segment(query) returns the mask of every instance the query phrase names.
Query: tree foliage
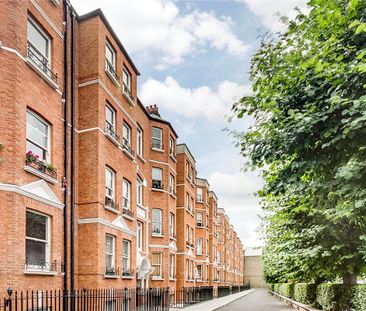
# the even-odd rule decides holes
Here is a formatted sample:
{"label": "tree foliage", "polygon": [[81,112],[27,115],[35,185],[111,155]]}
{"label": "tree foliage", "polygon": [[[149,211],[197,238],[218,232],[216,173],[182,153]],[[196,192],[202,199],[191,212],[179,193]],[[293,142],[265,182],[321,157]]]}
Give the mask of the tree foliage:
{"label": "tree foliage", "polygon": [[354,282],[354,277],[365,272],[366,266],[366,70],[366,0],[311,0],[309,4],[311,11],[305,15],[300,12],[294,21],[289,22],[288,30],[278,38],[264,40],[252,60],[250,73],[255,96],[244,96],[233,109],[239,118],[249,114],[255,121],[252,127],[240,136],[241,153],[248,158],[253,168],[262,170],[265,183],[260,193],[266,214],[263,225],[265,236],[264,264],[266,276],[269,282],[324,280],[331,280],[341,276],[345,282]]}

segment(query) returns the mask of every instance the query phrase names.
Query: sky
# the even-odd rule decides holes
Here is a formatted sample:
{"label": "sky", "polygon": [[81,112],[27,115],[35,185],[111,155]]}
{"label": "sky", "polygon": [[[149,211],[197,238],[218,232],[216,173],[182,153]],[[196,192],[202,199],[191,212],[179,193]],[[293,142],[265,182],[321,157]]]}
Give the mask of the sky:
{"label": "sky", "polygon": [[232,104],[246,94],[252,94],[249,76],[250,59],[259,47],[261,36],[269,32],[274,34],[284,30],[285,26],[279,22],[279,16],[285,15],[291,18],[295,17],[295,6],[305,10],[305,0],[205,0],[198,1],[145,0],[71,0],[79,16],[100,7],[141,73],[138,82],[138,95],[144,105],[158,105],[160,113],[164,119],[171,121],[179,136],[178,143],[186,143],[195,158],[198,177],[206,178],[219,198],[218,206],[224,208],[245,247],[251,247],[263,244],[259,237],[258,230],[261,212],[259,201],[255,193],[260,189],[262,182],[258,173],[245,170],[245,159],[240,155],[234,139],[225,129],[246,131],[252,122],[248,117],[228,123],[228,118]]}

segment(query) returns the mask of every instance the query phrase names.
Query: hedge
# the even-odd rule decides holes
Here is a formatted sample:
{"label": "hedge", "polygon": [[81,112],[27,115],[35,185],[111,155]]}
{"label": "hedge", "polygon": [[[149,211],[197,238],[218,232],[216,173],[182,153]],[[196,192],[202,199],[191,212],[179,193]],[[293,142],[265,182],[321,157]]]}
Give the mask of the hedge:
{"label": "hedge", "polygon": [[279,294],[288,298],[292,298],[294,294],[294,284],[290,283],[281,283],[279,286]]}
{"label": "hedge", "polygon": [[300,283],[294,285],[294,293],[293,298],[297,301],[301,303],[309,305],[314,303],[316,299],[316,284]]}
{"label": "hedge", "polygon": [[276,284],[270,283],[268,284],[269,290],[274,291],[274,285]]}
{"label": "hedge", "polygon": [[317,286],[316,295],[316,302],[321,306],[322,310],[327,311],[346,311],[350,305],[352,299],[353,287],[348,285],[338,284],[321,284]]}
{"label": "hedge", "polygon": [[354,289],[354,293],[351,301],[355,311],[366,311],[366,285],[356,285]]}

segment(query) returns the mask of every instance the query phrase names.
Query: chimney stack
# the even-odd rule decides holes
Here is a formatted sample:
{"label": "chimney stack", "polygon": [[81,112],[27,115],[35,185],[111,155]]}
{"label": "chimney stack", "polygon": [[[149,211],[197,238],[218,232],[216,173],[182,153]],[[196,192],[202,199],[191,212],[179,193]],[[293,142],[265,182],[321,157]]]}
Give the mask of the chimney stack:
{"label": "chimney stack", "polygon": [[146,108],[150,115],[151,114],[156,115],[156,116],[160,117],[158,106],[155,104],[156,105],[151,105],[146,107]]}

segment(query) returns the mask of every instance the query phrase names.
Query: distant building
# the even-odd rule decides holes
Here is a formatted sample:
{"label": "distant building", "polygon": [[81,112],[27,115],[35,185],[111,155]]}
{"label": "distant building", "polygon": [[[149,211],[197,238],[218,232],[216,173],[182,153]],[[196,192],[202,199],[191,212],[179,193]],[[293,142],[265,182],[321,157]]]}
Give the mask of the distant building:
{"label": "distant building", "polygon": [[250,282],[250,286],[253,288],[258,288],[265,287],[266,284],[264,278],[262,259],[262,247],[249,247],[244,249],[244,283]]}

